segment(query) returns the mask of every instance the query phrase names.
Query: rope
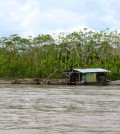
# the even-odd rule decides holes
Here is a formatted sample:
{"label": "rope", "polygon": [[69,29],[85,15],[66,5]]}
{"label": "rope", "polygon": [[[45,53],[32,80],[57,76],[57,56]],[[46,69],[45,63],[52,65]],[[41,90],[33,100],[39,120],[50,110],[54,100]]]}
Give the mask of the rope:
{"label": "rope", "polygon": [[42,83],[42,84],[54,74],[57,72],[57,68],[53,73],[48,76]]}

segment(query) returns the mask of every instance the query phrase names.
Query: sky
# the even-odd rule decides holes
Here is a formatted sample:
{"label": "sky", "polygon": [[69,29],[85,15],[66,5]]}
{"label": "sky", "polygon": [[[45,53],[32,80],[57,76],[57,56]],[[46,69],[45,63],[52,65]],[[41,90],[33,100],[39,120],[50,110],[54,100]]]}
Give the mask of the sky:
{"label": "sky", "polygon": [[13,34],[17,34],[23,37],[34,36],[38,35],[39,34],[49,34],[56,33],[65,32],[69,33],[70,32],[82,30],[82,29],[87,28],[90,30],[100,31],[105,29],[108,28],[111,30],[120,30],[120,0],[0,0],[0,37],[12,35]]}

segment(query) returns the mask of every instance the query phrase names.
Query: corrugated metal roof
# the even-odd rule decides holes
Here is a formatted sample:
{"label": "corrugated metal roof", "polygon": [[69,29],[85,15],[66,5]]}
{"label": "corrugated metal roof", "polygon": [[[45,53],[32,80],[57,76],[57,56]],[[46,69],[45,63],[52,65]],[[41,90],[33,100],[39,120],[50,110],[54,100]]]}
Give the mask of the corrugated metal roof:
{"label": "corrugated metal roof", "polygon": [[111,71],[100,68],[91,68],[87,69],[73,69],[73,70],[83,73],[91,73],[94,72],[92,73],[97,72],[109,72]]}

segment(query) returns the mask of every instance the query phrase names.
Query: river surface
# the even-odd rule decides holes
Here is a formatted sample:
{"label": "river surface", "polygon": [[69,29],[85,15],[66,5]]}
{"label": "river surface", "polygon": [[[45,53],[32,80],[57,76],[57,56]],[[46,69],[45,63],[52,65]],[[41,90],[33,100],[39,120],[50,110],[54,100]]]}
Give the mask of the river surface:
{"label": "river surface", "polygon": [[1,84],[0,87],[0,134],[120,134],[120,86],[54,86],[18,85]]}

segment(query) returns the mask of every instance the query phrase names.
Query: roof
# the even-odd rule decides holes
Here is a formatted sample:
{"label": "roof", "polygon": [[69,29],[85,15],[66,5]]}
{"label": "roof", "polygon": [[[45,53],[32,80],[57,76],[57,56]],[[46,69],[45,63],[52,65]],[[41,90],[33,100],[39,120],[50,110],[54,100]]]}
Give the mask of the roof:
{"label": "roof", "polygon": [[84,69],[73,69],[73,70],[83,73],[89,73],[102,72],[109,72],[111,71],[100,68],[91,68],[87,69],[88,68]]}

